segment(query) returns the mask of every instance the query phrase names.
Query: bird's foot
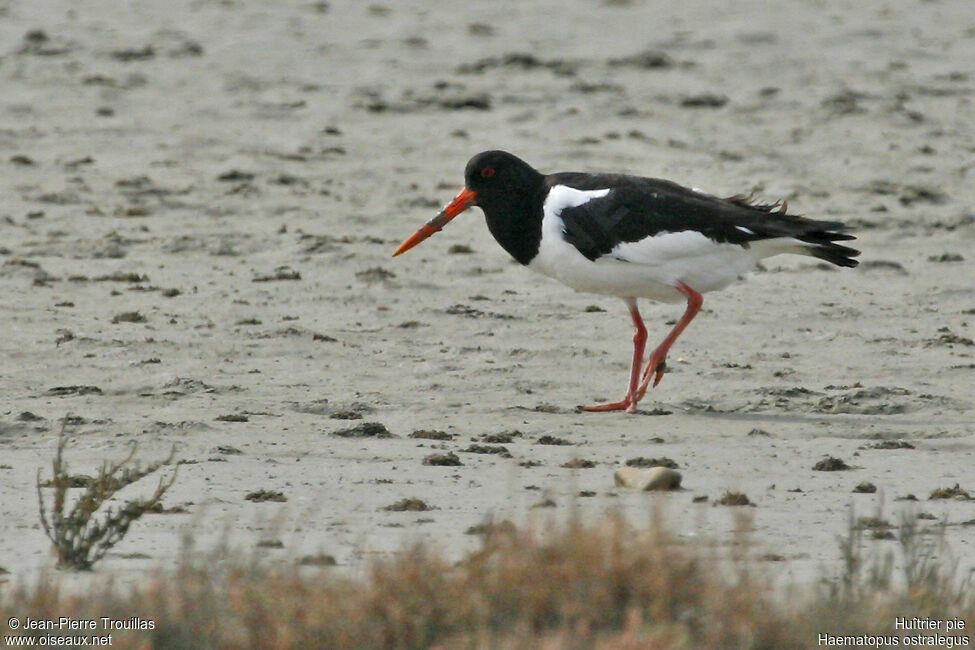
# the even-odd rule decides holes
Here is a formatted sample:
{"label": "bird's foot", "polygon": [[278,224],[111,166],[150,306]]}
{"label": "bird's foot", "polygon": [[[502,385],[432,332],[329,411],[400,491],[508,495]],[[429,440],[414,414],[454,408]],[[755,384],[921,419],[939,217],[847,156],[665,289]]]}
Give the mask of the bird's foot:
{"label": "bird's foot", "polygon": [[592,412],[599,412],[623,410],[632,413],[636,411],[637,401],[628,396],[619,401],[602,403],[584,406],[582,410]]}
{"label": "bird's foot", "polygon": [[649,386],[652,380],[652,386],[655,387],[659,384],[667,370],[666,358],[662,358],[658,360],[651,358],[643,373],[643,386]]}
{"label": "bird's foot", "polygon": [[667,368],[666,357],[658,360],[652,355],[643,373],[642,381],[635,394],[635,398],[634,402],[641,400],[650,386],[656,387],[662,379]]}

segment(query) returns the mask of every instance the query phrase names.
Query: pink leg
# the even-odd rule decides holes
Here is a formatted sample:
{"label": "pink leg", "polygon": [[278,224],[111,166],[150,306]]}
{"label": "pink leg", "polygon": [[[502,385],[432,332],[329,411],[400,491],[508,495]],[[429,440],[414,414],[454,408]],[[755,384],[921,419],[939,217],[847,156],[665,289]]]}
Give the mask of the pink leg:
{"label": "pink leg", "polygon": [[643,356],[647,339],[647,331],[638,309],[636,299],[624,299],[628,307],[635,329],[633,340],[634,347],[629,384],[625,397],[621,401],[584,406],[585,411],[597,411],[626,410],[630,412],[635,411],[637,399],[635,397],[639,382]]}
{"label": "pink leg", "polygon": [[682,281],[678,281],[676,288],[687,297],[687,307],[683,315],[660,345],[652,352],[643,374],[643,379],[634,396],[634,405],[643,397],[651,382],[654,387],[661,381],[666,367],[666,357],[670,348],[682,332],[695,316],[703,303],[703,298],[701,294]]}

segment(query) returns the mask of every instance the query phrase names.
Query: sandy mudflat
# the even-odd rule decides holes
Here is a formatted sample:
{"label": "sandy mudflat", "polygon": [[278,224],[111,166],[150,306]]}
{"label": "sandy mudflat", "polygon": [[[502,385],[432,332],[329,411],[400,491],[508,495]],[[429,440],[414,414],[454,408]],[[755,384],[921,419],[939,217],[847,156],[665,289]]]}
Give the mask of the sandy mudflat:
{"label": "sandy mudflat", "polygon": [[[265,2],[258,0],[69,3],[0,1],[0,566],[23,578],[53,564],[36,512],[35,473],[48,468],[61,418],[71,413],[71,467],[85,474],[138,440],[142,458],[156,458],[176,444],[184,465],[165,505],[186,505],[190,514],[146,516],[98,569],[128,577],[173,561],[188,530],[205,549],[230,527],[231,542],[247,550],[268,537],[284,544],[261,552],[286,559],[323,550],[350,570],[413,539],[431,540],[455,556],[477,544],[465,531],[492,516],[546,526],[576,510],[588,518],[620,508],[639,523],[661,508],[676,536],[724,547],[742,526],[752,529],[750,555],[783,558],[759,566],[801,581],[838,566],[837,536],[846,530],[851,504],[858,515],[928,513],[955,525],[975,520],[975,501],[927,500],[933,490],[958,484],[975,494],[975,16],[969,0],[921,2],[710,2],[517,2]],[[619,300],[578,294],[518,266],[492,241],[476,209],[406,256],[390,259],[391,250],[459,190],[467,158],[489,147],[509,149],[544,170],[625,171],[663,177],[723,195],[755,190],[763,200],[787,199],[800,214],[846,220],[857,228],[863,263],[856,271],[827,269],[807,258],[773,260],[746,282],[705,298],[704,310],[672,351],[671,371],[634,414],[578,414],[576,405],[621,396],[627,376],[631,326]],[[652,496],[614,488],[613,469],[637,456],[673,458],[684,475],[684,491]],[[957,557],[975,558],[975,526],[951,525],[946,537]],[[681,307],[645,304],[652,339],[661,338]],[[487,436],[513,432],[507,456],[466,451]],[[393,438],[342,438],[335,431],[380,422]],[[755,508],[714,506],[726,489],[747,493]],[[434,510],[390,513],[382,507],[416,496]],[[253,503],[243,497],[258,489],[281,490],[288,502]],[[855,468],[831,473],[811,469],[829,454]],[[424,466],[428,454],[456,452],[460,466]],[[416,430],[446,431],[449,441],[409,438]],[[871,449],[885,440],[908,441],[913,448]],[[877,485],[874,494],[851,493],[863,481]],[[570,444],[539,444],[544,435]],[[562,467],[575,458],[593,467]]]}

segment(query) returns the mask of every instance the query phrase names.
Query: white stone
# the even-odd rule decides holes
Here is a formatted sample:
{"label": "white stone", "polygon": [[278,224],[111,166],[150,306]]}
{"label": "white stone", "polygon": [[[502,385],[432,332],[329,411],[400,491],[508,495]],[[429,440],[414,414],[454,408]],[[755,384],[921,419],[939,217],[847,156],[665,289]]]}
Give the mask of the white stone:
{"label": "white stone", "polygon": [[680,487],[682,477],[681,473],[673,469],[660,466],[648,468],[642,468],[625,466],[617,469],[614,476],[616,485],[622,487],[627,487],[645,491],[666,490],[673,490]]}

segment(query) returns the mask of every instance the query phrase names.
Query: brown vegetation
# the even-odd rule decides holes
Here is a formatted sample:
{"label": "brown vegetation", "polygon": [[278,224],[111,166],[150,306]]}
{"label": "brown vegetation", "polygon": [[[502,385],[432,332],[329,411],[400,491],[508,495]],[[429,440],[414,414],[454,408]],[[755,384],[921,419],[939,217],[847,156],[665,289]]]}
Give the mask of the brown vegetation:
{"label": "brown vegetation", "polygon": [[415,546],[391,560],[375,564],[363,579],[340,577],[327,568],[302,566],[268,567],[222,549],[202,558],[185,551],[183,566],[173,574],[160,574],[128,593],[108,583],[97,593],[71,597],[46,581],[0,594],[0,608],[20,616],[94,618],[105,616],[153,620],[154,629],[116,632],[114,646],[154,648],[216,647],[233,648],[537,648],[814,648],[819,635],[895,634],[894,617],[928,616],[942,620],[952,615],[975,622],[975,608],[969,583],[956,580],[949,566],[931,559],[929,536],[906,521],[900,525],[900,547],[909,566],[903,574],[894,571],[890,556],[863,557],[861,528],[851,524],[849,537],[842,541],[847,571],[820,591],[787,599],[745,560],[718,561],[664,536],[661,524],[648,531],[636,531],[617,517],[593,526],[572,522],[562,531],[544,536],[509,525],[489,527],[481,548],[454,565],[425,546]]}

